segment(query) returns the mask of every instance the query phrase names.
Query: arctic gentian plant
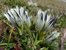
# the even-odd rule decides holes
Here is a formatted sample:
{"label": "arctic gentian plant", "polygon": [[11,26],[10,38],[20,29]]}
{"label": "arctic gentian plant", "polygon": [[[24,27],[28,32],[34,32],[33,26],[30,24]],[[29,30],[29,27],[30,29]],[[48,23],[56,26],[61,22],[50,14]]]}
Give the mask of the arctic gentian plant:
{"label": "arctic gentian plant", "polygon": [[[38,10],[37,15],[36,15],[34,20],[32,20],[33,17],[32,17],[28,15],[28,13],[24,7],[18,7],[17,5],[16,8],[12,8],[8,10],[6,13],[4,13],[5,16],[8,20],[13,26],[16,27],[20,34],[20,35],[25,34],[24,38],[26,37],[27,40],[26,45],[27,47],[25,47],[27,49],[27,48],[32,48],[32,50],[37,49],[37,46],[39,46],[39,43],[45,40],[44,39],[41,39],[41,38],[39,39],[39,36],[42,36],[39,34],[44,33],[45,30],[49,31],[48,30],[51,30],[51,28],[53,28],[54,24],[55,24],[56,18],[54,16],[51,16],[51,14],[48,14],[48,10],[45,11],[42,11],[41,9],[40,10]],[[46,41],[51,41],[55,39],[61,34],[56,31],[51,32],[51,34],[46,37],[45,39],[46,39]],[[30,28],[33,26],[35,29]],[[43,30],[43,32],[38,32],[40,31]],[[25,40],[25,39],[22,39],[22,40]],[[33,23],[35,24],[33,25]],[[27,37],[30,36],[30,37]],[[36,25],[34,26],[34,25]],[[39,30],[37,31],[37,30]],[[44,36],[43,37],[44,38]]]}

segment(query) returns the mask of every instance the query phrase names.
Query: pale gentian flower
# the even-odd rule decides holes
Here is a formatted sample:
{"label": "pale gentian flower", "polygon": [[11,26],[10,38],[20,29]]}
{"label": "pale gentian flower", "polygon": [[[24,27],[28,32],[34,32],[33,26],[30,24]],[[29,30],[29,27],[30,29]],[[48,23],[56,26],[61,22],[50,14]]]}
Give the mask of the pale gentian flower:
{"label": "pale gentian flower", "polygon": [[43,28],[45,21],[44,20],[45,16],[44,18],[45,14],[44,16],[45,12],[44,12],[40,9],[40,11],[39,9],[37,15],[35,19],[36,28],[40,30]]}
{"label": "pale gentian flower", "polygon": [[55,23],[56,18],[51,16],[51,13],[49,16],[47,12],[49,11],[48,10],[44,11],[41,10],[41,9],[39,10],[38,11],[34,24],[35,23],[37,29],[40,30],[44,27],[46,29],[51,29],[52,28],[54,23]]}
{"label": "pale gentian flower", "polygon": [[19,25],[23,25],[21,24],[26,23],[29,27],[31,25],[30,18],[28,15],[28,12],[22,7],[15,6],[17,7],[15,8],[11,8],[13,9],[8,10],[8,12],[4,13],[5,16],[8,20],[9,21],[14,25],[16,23]]}
{"label": "pale gentian flower", "polygon": [[53,40],[59,37],[60,33],[61,32],[54,31],[49,35],[47,36],[46,40],[51,42]]}

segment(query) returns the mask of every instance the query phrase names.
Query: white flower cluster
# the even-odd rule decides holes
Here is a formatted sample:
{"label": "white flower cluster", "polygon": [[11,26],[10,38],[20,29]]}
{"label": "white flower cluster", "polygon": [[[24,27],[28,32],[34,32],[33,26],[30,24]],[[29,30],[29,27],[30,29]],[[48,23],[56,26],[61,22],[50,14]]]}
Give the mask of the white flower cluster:
{"label": "white flower cluster", "polygon": [[[31,17],[29,16],[27,11],[22,7],[19,8],[17,5],[16,8],[11,8],[13,9],[8,10],[8,12],[4,13],[5,16],[8,20],[9,22],[10,20],[11,24],[16,25],[16,22],[19,26],[22,25],[24,23],[28,25],[30,28],[31,24]],[[37,30],[41,30],[43,28],[47,29],[51,29],[53,26],[55,22],[56,18],[51,16],[52,15],[49,15],[47,14],[48,10],[44,11],[43,12],[40,8],[40,10],[38,10],[38,12],[36,16],[34,21],[33,21]],[[51,32],[53,33],[46,38],[50,40],[47,41],[51,41],[51,40],[58,37],[59,36],[59,32],[58,34],[55,30],[55,32]],[[51,39],[51,37],[52,37],[52,38]]]}
{"label": "white flower cluster", "polygon": [[[24,23],[28,25],[29,26],[31,26],[31,17],[29,16],[27,11],[22,7],[15,6],[17,7],[15,8],[11,8],[13,9],[8,10],[8,12],[4,13],[5,16],[8,20],[9,21],[14,25],[16,24],[21,25]],[[39,10],[38,11],[37,16],[36,16],[34,21],[33,21],[37,29],[41,30],[43,27],[47,29],[51,29],[52,28],[54,23],[55,23],[55,19],[57,18],[50,16],[52,15],[48,15],[47,12],[49,10],[43,11],[41,9]]]}
{"label": "white flower cluster", "polygon": [[35,20],[36,28],[40,30],[44,27],[44,28],[49,29],[51,29],[53,26],[56,20],[56,18],[51,16],[51,14],[49,15],[47,14],[48,10],[44,11],[43,12],[40,8],[40,11],[39,9]]}
{"label": "white flower cluster", "polygon": [[17,7],[9,10],[8,11],[7,13],[4,13],[5,17],[9,20],[7,21],[10,21],[14,26],[16,22],[18,25],[23,25],[21,24],[26,23],[29,27],[31,25],[30,18],[28,15],[28,12],[22,7],[18,8],[20,7],[16,6]]}

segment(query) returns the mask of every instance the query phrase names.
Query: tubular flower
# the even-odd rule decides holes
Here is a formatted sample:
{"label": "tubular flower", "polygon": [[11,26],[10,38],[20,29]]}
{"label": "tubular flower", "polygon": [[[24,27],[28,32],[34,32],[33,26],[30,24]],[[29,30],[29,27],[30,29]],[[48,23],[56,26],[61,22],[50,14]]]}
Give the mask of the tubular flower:
{"label": "tubular flower", "polygon": [[54,31],[49,35],[48,35],[46,39],[48,40],[46,41],[51,41],[59,37],[60,33],[56,31]]}
{"label": "tubular flower", "polygon": [[29,27],[31,25],[30,18],[28,15],[28,12],[22,7],[19,8],[17,5],[16,8],[11,8],[13,9],[8,10],[8,12],[4,13],[5,16],[8,20],[9,22],[10,20],[11,24],[16,25],[14,24],[23,25],[21,24],[26,23]]}
{"label": "tubular flower", "polygon": [[43,11],[41,9],[39,10],[38,11],[34,24],[35,23],[37,29],[41,30],[43,27],[47,29],[53,28],[52,27],[54,24],[56,20],[56,18],[51,16],[52,15],[48,15],[47,11],[49,10]]}

